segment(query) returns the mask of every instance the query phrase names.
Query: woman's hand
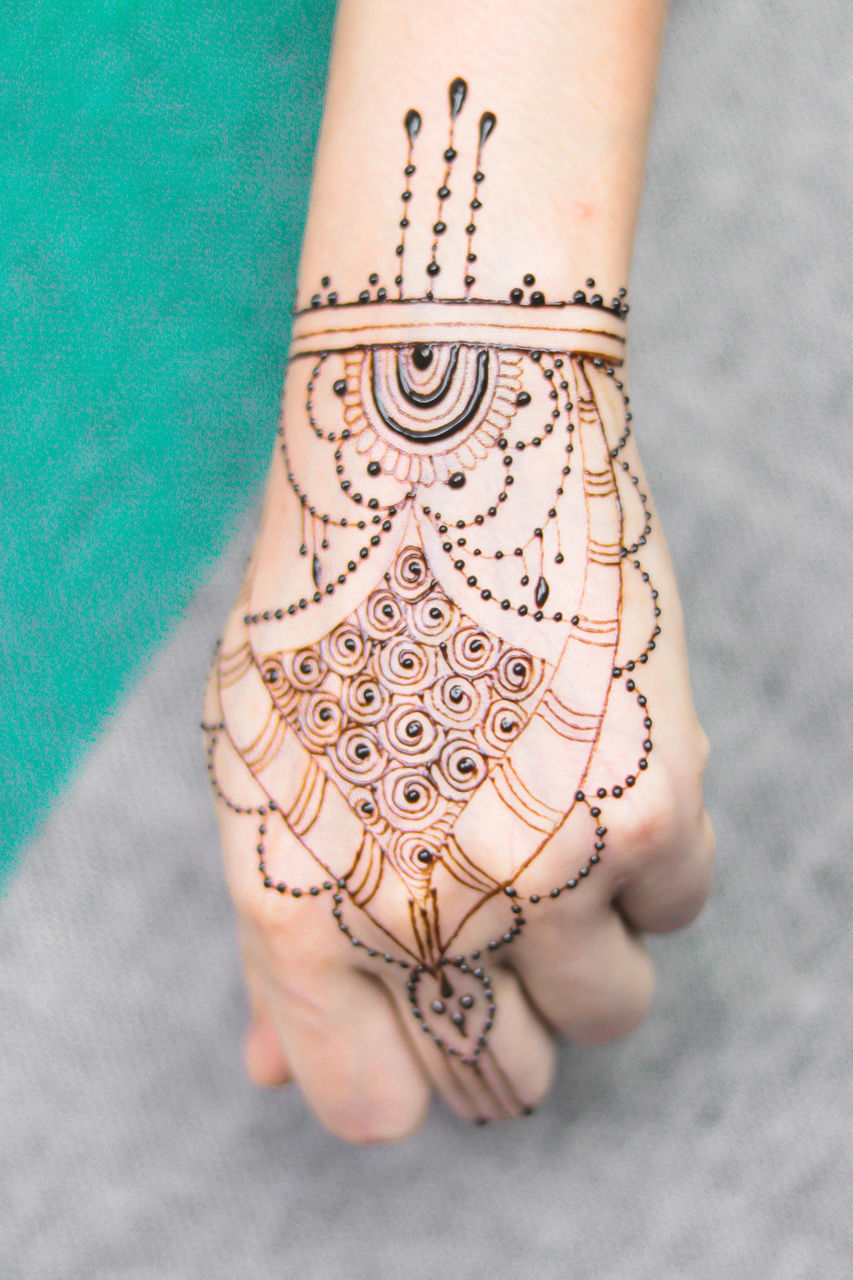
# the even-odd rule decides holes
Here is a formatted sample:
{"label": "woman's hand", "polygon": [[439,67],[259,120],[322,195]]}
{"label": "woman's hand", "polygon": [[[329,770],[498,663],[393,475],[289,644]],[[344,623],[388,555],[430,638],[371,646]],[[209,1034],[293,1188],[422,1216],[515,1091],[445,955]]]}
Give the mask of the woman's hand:
{"label": "woman's hand", "polygon": [[[422,1119],[431,1084],[472,1120],[519,1113],[540,1100],[553,1069],[553,1030],[587,1042],[623,1034],[642,1019],[652,992],[652,969],[639,932],[676,928],[693,918],[709,890],[712,839],[700,797],[707,747],[691,708],[676,588],[629,433],[627,407],[616,365],[594,355],[540,350],[541,321],[527,348],[499,349],[482,326],[464,331],[469,365],[482,355],[487,386],[466,426],[425,450],[416,433],[435,434],[444,416],[459,415],[479,391],[445,342],[429,342],[447,308],[439,302],[423,321],[420,344],[295,357],[289,374],[281,440],[255,557],[212,673],[205,716],[231,889],[239,914],[253,1004],[248,1063],[256,1080],[277,1083],[294,1074],[320,1117],[335,1131],[357,1140],[403,1135]],[[408,393],[413,439],[389,424],[379,371]],[[575,303],[587,345],[600,345],[619,317]],[[444,397],[421,405],[413,389],[419,367],[425,387],[452,372]],[[426,478],[398,474],[413,457]]]}
{"label": "woman's hand", "polygon": [[260,535],[210,677],[204,716],[210,774],[217,798],[229,885],[237,909],[252,1003],[246,1065],[256,1081],[274,1086],[293,1078],[328,1128],[353,1142],[400,1138],[422,1122],[433,1087],[463,1116],[480,1121],[521,1114],[541,1100],[553,1072],[555,1031],[588,1043],[624,1034],[640,1021],[652,996],[652,969],[640,935],[688,924],[708,895],[713,842],[700,791],[708,747],[692,711],[676,587],[634,443],[625,379],[627,327],[624,291],[585,282],[555,302],[526,270],[499,283],[503,264],[480,265],[477,239],[498,123],[489,101],[472,108],[466,82],[450,82],[446,115],[401,109],[404,185],[393,265],[344,295],[325,277],[297,309],[280,426]]}

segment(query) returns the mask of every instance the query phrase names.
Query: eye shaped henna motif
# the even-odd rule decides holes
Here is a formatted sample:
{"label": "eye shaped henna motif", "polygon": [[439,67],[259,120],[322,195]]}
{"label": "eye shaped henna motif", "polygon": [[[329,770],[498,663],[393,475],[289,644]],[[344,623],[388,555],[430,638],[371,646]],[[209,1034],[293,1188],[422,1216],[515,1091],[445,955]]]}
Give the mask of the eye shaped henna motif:
{"label": "eye shaped henna motif", "polygon": [[[450,128],[422,292],[405,293],[417,273],[406,248],[416,191],[415,152],[423,118],[413,108],[404,118],[407,147],[394,298],[375,271],[356,300],[342,301],[332,288],[294,316],[289,385],[307,368],[304,425],[290,414],[279,430],[283,470],[302,517],[298,586],[292,597],[251,608],[226,633],[218,658],[219,717],[207,727],[210,780],[226,804],[258,822],[257,857],[264,888],[297,897],[330,893],[339,930],[368,956],[407,970],[412,1011],[456,1072],[469,1067],[510,1112],[524,1109],[489,1048],[496,1009],[481,957],[510,944],[525,926],[525,909],[578,888],[604,854],[605,806],[633,787],[650,764],[652,719],[637,678],[660,632],[658,595],[639,557],[652,528],[647,502],[622,452],[630,433],[629,401],[619,376],[625,348],[625,290],[606,305],[591,279],[568,300],[548,302],[530,273],[501,300],[474,297],[477,220],[483,207],[484,150],[498,123],[492,111],[480,115],[458,292],[437,290],[450,271],[442,253],[464,145],[457,136],[468,86],[459,78],[449,87]],[[637,705],[638,739],[631,771],[590,788],[608,705],[616,686]],[[589,818],[590,843],[573,851],[567,877],[547,894],[522,892],[525,874],[553,835],[577,812]],[[267,832],[281,822],[319,867],[317,884],[294,886],[267,862]],[[644,582],[653,616],[646,647],[624,658],[619,648],[625,574]],[[218,743],[235,749],[265,798],[254,807],[224,796],[216,772]],[[505,902],[506,929],[479,949],[460,955],[457,939],[487,903]],[[482,832],[498,831],[516,859],[509,874],[498,880],[484,863]]]}

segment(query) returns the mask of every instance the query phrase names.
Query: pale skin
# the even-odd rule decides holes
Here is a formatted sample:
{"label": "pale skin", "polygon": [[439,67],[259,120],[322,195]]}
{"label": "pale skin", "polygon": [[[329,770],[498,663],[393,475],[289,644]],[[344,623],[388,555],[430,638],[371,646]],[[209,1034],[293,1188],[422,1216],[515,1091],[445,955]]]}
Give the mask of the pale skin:
{"label": "pale skin", "polygon": [[[523,526],[545,483],[521,443],[506,469],[484,418],[476,458],[399,438],[376,417],[377,440],[359,412],[360,396],[378,395],[358,361],[378,360],[364,327],[317,356],[298,316],[277,444],[253,562],[208,686],[204,722],[222,727],[214,753],[216,783],[239,807],[274,805],[250,816],[217,800],[228,884],[236,907],[252,1012],[244,1054],[249,1077],[262,1086],[296,1083],[319,1120],[344,1140],[361,1143],[401,1139],[422,1124],[434,1092],[469,1121],[506,1118],[536,1105],[549,1089],[559,1034],[589,1044],[624,1035],[642,1021],[652,997],[654,973],[641,935],[678,929],[693,921],[710,891],[714,842],[701,788],[709,747],[693,710],[676,584],[632,433],[620,444],[624,349],[593,365],[603,329],[622,334],[622,314],[518,305],[511,309],[514,347],[497,346],[491,311],[465,309],[463,352],[485,352],[518,405],[567,380],[556,431],[535,446],[543,460],[560,430],[584,459],[585,491],[559,488],[553,521],[534,538]],[[470,297],[499,301],[530,271],[548,301],[568,298],[590,277],[608,303],[628,278],[665,5],[659,0],[538,0],[529,4],[342,0],[296,304],[332,327],[343,308],[311,310],[309,300],[327,275],[342,300],[356,301],[370,272],[379,272],[392,298],[406,139],[401,121],[412,106],[422,114],[405,257],[406,297],[456,298],[447,264],[465,238],[448,195],[440,249],[443,273],[429,277],[433,189],[443,181],[448,85],[462,75],[470,88],[453,143],[472,172],[477,118],[494,111],[498,124],[480,160],[485,173]],[[510,753],[483,756],[499,782],[504,759],[527,781],[528,808],[505,807],[489,782],[440,797],[453,840],[411,867],[382,841],[382,891],[370,902],[335,870],[357,795],[330,763],[342,740],[313,748],[299,727],[306,712],[271,657],[321,646],[387,579],[404,547],[413,547],[435,581],[429,600],[454,611],[456,637],[470,620],[529,661],[541,677],[536,696],[516,704],[524,732]],[[302,485],[317,510],[337,512],[350,499],[316,445],[330,424],[350,421],[375,469],[357,471],[394,509],[386,539],[351,576],[339,575],[359,538],[331,522],[311,580]],[[536,563],[526,596],[518,583],[527,560],[488,559],[444,561],[434,509],[454,502],[479,538],[502,526]],[[296,763],[306,763],[343,819],[309,828],[288,791]],[[449,351],[439,326],[448,309],[434,302],[408,308],[409,345],[393,347],[408,362],[418,342],[439,363]],[[568,621],[575,609],[616,619],[599,692],[585,656],[599,652]],[[591,707],[583,765],[576,740],[553,735],[540,696],[564,689],[556,709]],[[449,1015],[437,984],[449,973],[478,1023],[434,1039]],[[617,522],[620,558],[601,553],[600,589],[591,511],[601,508]],[[491,989],[456,964],[521,921],[524,926],[483,962]],[[446,1044],[470,1045],[491,1001],[488,1042],[473,1069],[447,1057]],[[411,697],[429,709],[448,650],[417,642],[434,667]],[[276,620],[264,614],[329,580],[336,592]],[[460,846],[482,892],[439,877]],[[472,520],[494,500],[495,476],[512,473],[518,484],[494,519]],[[571,890],[548,896],[584,863],[596,821],[606,842]],[[651,619],[661,624],[633,687],[621,665],[644,646]],[[532,592],[548,547],[549,600],[534,623]],[[542,324],[575,316],[586,335],[542,338]],[[385,771],[369,784],[378,805],[398,759],[389,745]],[[398,478],[412,452],[425,458],[420,484]],[[416,729],[455,740],[440,710]],[[322,889],[313,898],[274,889],[277,878]],[[387,745],[394,704],[366,731]],[[479,590],[486,579],[513,601],[504,611]],[[636,572],[626,555],[649,522]],[[478,686],[487,702],[501,691],[494,673]],[[333,674],[330,696],[345,704],[349,685]],[[335,888],[347,933],[329,915]],[[393,313],[373,300],[368,323]],[[449,461],[437,478],[425,470],[441,455]],[[255,743],[264,725],[272,735],[262,752]],[[379,666],[391,650],[376,641]],[[448,481],[465,467],[463,487]]]}

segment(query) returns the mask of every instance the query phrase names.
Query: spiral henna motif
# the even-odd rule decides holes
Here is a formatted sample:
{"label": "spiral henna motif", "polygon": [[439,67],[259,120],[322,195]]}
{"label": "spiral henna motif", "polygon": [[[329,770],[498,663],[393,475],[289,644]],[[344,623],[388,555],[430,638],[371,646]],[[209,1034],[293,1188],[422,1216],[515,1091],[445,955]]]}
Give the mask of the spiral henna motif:
{"label": "spiral henna motif", "polygon": [[458,609],[450,600],[431,592],[410,606],[407,612],[408,627],[410,632],[424,642],[438,644],[448,641],[459,625]]}
{"label": "spiral henna motif", "polygon": [[295,711],[299,697],[299,692],[286,679],[280,657],[275,655],[270,655],[261,661],[260,666],[261,677],[276,705],[280,711],[286,714]]}
{"label": "spiral henna motif", "polygon": [[372,789],[368,786],[354,786],[348,795],[350,805],[366,827],[374,833],[383,834],[388,831],[387,824],[381,816]]}
{"label": "spiral henna motif", "polygon": [[461,675],[473,678],[485,674],[494,666],[502,647],[501,642],[472,623],[465,623],[455,634],[448,648],[447,658],[452,668]]}
{"label": "spiral henna motif", "polygon": [[396,704],[388,717],[379,727],[379,734],[390,755],[410,763],[428,763],[438,756],[444,741],[444,734],[431,718],[427,710],[416,702],[410,703],[403,702]]}
{"label": "spiral henna motif", "polygon": [[373,670],[379,682],[398,694],[411,694],[419,692],[432,683],[436,674],[436,657],[433,649],[405,636],[395,638],[374,652],[372,663]]}
{"label": "spiral henna motif", "polygon": [[346,715],[358,724],[373,725],[386,718],[391,702],[391,694],[372,672],[365,672],[346,682],[343,687],[341,703]]}
{"label": "spiral henna motif", "polygon": [[452,799],[463,800],[480,786],[487,775],[488,767],[485,757],[473,748],[467,736],[459,736],[447,741],[441,753],[436,772],[436,781],[443,794]]}
{"label": "spiral henna motif", "polygon": [[347,622],[335,628],[320,644],[321,657],[330,669],[345,677],[356,675],[365,666],[370,654],[370,641],[362,635],[361,630],[353,623]]}
{"label": "spiral henna motif", "polygon": [[400,766],[388,770],[382,777],[379,790],[383,801],[383,812],[388,816],[389,824],[400,830],[420,833],[447,814],[447,802],[441,795],[429,772],[424,768]]}
{"label": "spiral henna motif", "polygon": [[300,702],[297,717],[300,733],[306,745],[313,750],[321,750],[335,742],[341,733],[343,714],[338,703],[331,693],[320,690],[311,693]]}
{"label": "spiral henna motif", "polygon": [[510,649],[503,652],[495,666],[495,679],[496,691],[499,695],[515,700],[525,699],[535,692],[543,678],[545,669],[543,663],[522,650]]}
{"label": "spiral henna motif", "polygon": [[419,547],[408,547],[398,554],[392,567],[389,582],[390,588],[398,597],[408,601],[415,601],[421,598],[430,588],[432,580],[424,553]]}
{"label": "spiral henna motif", "polygon": [[478,684],[455,674],[450,674],[437,680],[423,695],[424,704],[432,718],[437,722],[450,729],[456,728],[461,729],[470,728],[479,722],[483,701],[489,693]]}
{"label": "spiral henna motif", "polygon": [[371,593],[358,615],[358,619],[367,637],[377,641],[383,641],[403,631],[406,625],[403,607],[395,595],[387,589],[381,589]]}
{"label": "spiral henna motif", "polygon": [[307,648],[289,654],[285,653],[281,655],[281,662],[283,678],[296,689],[302,693],[319,688],[326,673],[326,665],[317,649]]}
{"label": "spiral henna motif", "polygon": [[490,703],[482,722],[478,727],[475,735],[479,746],[487,755],[502,756],[522,730],[526,718],[520,713],[518,704],[505,698],[499,698]]}
{"label": "spiral henna motif", "polygon": [[381,776],[387,764],[387,757],[371,728],[352,725],[344,729],[328,754],[329,761],[335,773],[347,783],[362,784],[373,782]]}
{"label": "spiral henna motif", "polygon": [[395,836],[392,843],[392,855],[395,863],[409,880],[422,880],[429,875],[429,869],[440,855],[440,850],[445,834],[441,829],[428,829],[415,832],[403,832]]}
{"label": "spiral henna motif", "polygon": [[259,667],[261,677],[273,693],[279,688],[283,687],[285,683],[281,662],[274,654],[260,660]]}

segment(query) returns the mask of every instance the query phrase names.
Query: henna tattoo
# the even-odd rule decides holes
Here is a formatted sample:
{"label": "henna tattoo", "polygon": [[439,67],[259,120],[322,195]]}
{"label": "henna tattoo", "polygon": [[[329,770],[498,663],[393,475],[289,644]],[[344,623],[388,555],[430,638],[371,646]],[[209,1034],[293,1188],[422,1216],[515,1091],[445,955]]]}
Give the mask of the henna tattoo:
{"label": "henna tattoo", "polygon": [[[258,868],[265,888],[295,898],[331,894],[333,920],[352,946],[406,973],[413,1016],[445,1056],[461,1093],[467,1067],[506,1111],[523,1110],[488,1041],[497,1014],[491,980],[480,958],[511,944],[526,926],[525,910],[579,888],[606,851],[604,805],[620,799],[650,766],[652,717],[634,674],[650,659],[660,632],[658,594],[639,557],[652,529],[647,500],[622,453],[631,431],[630,403],[619,374],[625,351],[625,289],[606,304],[591,278],[568,300],[548,301],[530,272],[500,300],[473,297],[477,217],[483,207],[484,149],[498,125],[493,111],[481,113],[475,134],[473,182],[458,289],[439,294],[437,280],[449,276],[445,247],[467,85],[458,78],[449,87],[449,130],[422,292],[405,293],[416,269],[408,254],[422,116],[414,107],[404,117],[406,152],[394,299],[374,271],[356,299],[341,301],[328,278],[294,318],[288,384],[279,427],[280,460],[302,524],[291,595],[254,606],[251,572],[217,658],[217,714],[205,724],[211,785],[228,806],[255,824]],[[607,712],[617,695],[637,710],[637,746],[625,770],[598,777]],[[531,869],[550,840],[571,821],[588,828],[561,883],[540,893],[529,889]],[[649,594],[649,629],[633,651],[621,624],[627,574]],[[488,902],[506,912],[504,931],[478,948],[460,951],[461,940]],[[278,828],[315,877],[272,865],[268,846]],[[482,860],[482,830],[501,831],[511,864],[497,877]],[[220,754],[242,763],[246,795],[225,795],[218,766]]]}

